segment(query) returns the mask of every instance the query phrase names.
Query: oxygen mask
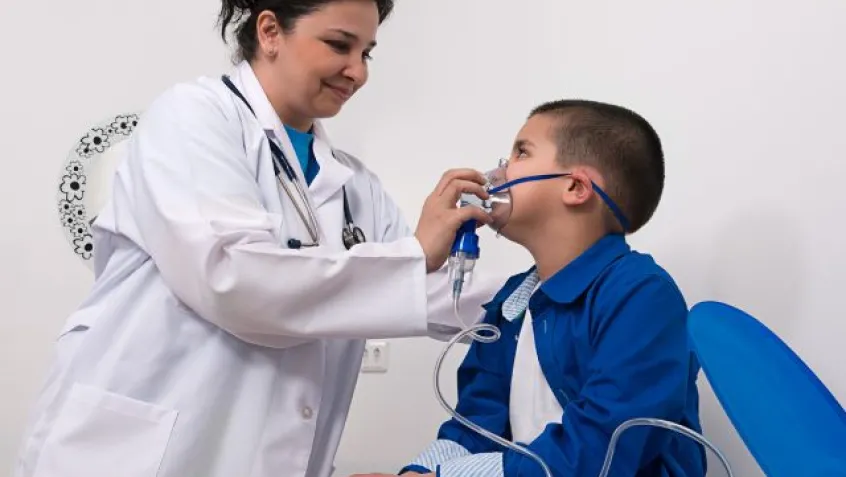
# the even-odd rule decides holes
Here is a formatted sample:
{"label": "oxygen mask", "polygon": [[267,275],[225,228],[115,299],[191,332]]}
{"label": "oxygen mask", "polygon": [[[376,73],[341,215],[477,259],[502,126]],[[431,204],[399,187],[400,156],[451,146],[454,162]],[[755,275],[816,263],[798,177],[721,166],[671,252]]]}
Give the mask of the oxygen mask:
{"label": "oxygen mask", "polygon": [[512,211],[510,185],[507,181],[506,176],[507,160],[501,159],[497,168],[491,169],[483,174],[486,181],[484,187],[490,196],[485,201],[472,194],[462,194],[459,205],[462,206],[472,205],[481,208],[491,216],[492,221],[488,226],[496,232],[500,232],[507,224]]}

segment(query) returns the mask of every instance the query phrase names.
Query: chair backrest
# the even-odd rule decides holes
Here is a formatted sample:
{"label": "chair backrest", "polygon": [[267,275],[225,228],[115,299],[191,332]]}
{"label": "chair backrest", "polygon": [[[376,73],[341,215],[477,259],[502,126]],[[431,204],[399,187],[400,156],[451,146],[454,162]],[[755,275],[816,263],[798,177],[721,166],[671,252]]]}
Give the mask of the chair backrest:
{"label": "chair backrest", "polygon": [[94,245],[91,233],[91,225],[110,196],[114,172],[125,153],[126,141],[134,131],[138,123],[139,113],[129,113],[112,117],[88,129],[72,147],[62,167],[59,177],[56,198],[60,222],[72,250],[89,268],[93,268]]}
{"label": "chair backrest", "polygon": [[688,330],[704,372],[724,410],[752,455],[768,477],[825,477],[846,476],[846,411],[806,364],[776,335],[756,319],[736,308],[717,302],[703,302],[694,306],[689,314]]}

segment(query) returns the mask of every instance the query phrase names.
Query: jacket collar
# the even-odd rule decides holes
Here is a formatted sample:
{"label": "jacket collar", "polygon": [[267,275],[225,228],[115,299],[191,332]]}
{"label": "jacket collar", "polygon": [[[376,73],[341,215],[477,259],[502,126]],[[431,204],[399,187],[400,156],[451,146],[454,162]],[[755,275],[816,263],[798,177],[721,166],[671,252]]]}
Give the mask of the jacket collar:
{"label": "jacket collar", "polygon": [[612,262],[631,251],[622,234],[609,234],[599,240],[578,257],[543,283],[539,289],[552,300],[559,303],[571,303],[581,296],[596,279]]}
{"label": "jacket collar", "polygon": [[[292,166],[298,173],[300,180],[305,176],[297,160],[291,160],[297,156],[282,122],[273,108],[251,66],[248,61],[242,61],[236,68],[233,81],[239,88],[254,110],[259,124],[266,132],[272,132],[278,144],[282,149]],[[353,171],[335,159],[332,145],[322,124],[316,120],[314,124],[314,142],[313,149],[314,155],[320,167],[320,171],[313,182],[308,188],[311,201],[315,207],[319,207],[323,204],[342,187],[353,175]]]}
{"label": "jacket collar", "polygon": [[[609,234],[599,240],[578,257],[547,280],[541,284],[539,290],[555,302],[562,304],[571,303],[581,296],[597,278],[603,270],[620,257],[631,251],[623,235],[615,234]],[[486,311],[499,310],[505,301],[536,273],[536,265],[522,273],[512,276],[489,303],[482,306]]]}

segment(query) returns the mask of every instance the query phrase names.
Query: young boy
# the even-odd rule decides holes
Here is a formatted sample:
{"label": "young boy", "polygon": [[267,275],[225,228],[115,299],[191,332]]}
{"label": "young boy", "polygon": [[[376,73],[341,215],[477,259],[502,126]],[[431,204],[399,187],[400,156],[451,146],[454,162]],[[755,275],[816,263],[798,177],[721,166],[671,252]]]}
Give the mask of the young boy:
{"label": "young boy", "polygon": [[[559,177],[512,186],[512,213],[501,233],[533,254],[536,266],[511,278],[487,306],[484,321],[500,328],[502,337],[492,344],[473,343],[458,371],[458,412],[487,430],[526,445],[546,462],[556,477],[598,477],[613,431],[624,421],[641,416],[672,421],[700,432],[696,378],[700,367],[687,343],[685,300],[671,277],[648,256],[631,250],[623,236],[644,227],[655,211],[663,191],[664,169],[661,141],[648,122],[634,112],[612,105],[586,101],[556,101],[535,108],[518,135],[506,170],[507,181],[534,175],[564,173]],[[543,471],[531,458],[495,444],[451,419],[441,426],[437,440],[405,469],[405,475],[543,477]],[[610,476],[703,477],[706,471],[705,454],[699,444],[671,431],[640,427],[627,430],[618,442]]]}

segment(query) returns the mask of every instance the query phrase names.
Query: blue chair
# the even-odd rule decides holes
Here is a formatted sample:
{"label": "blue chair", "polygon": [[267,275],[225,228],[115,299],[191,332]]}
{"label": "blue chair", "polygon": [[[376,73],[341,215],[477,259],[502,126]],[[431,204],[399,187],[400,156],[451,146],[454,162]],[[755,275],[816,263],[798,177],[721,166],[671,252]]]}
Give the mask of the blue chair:
{"label": "blue chair", "polygon": [[846,412],[829,391],[806,364],[780,339],[759,321],[740,310],[719,302],[704,302],[693,306],[689,316],[688,330],[703,369],[720,403],[750,452],[768,477],[829,477],[846,476]]}

